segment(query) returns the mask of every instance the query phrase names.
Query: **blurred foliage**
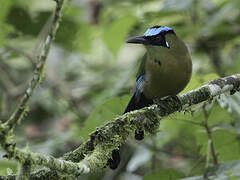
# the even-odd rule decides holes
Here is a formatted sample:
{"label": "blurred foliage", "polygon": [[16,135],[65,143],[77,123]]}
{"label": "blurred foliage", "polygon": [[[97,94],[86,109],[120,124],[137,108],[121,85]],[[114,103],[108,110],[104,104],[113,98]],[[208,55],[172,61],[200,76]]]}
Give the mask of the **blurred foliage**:
{"label": "blurred foliage", "polygon": [[118,98],[112,98],[109,100],[108,100],[101,105],[96,108],[89,116],[86,121],[83,128],[82,127],[80,131],[79,132],[78,127],[75,133],[76,137],[83,137],[85,141],[88,139],[88,135],[96,129],[96,127],[98,127],[108,122],[118,116],[121,115],[124,110],[124,105],[125,107],[126,101],[130,101],[130,97],[128,96],[122,96]]}
{"label": "blurred foliage", "polygon": [[156,171],[151,173],[144,176],[143,180],[150,180],[161,179],[170,180],[179,179],[185,176],[183,175],[185,174],[176,171],[172,169],[162,169],[164,168],[157,170]]}
{"label": "blurred foliage", "polygon": [[[148,27],[155,25],[166,25],[174,28],[176,33],[188,46],[191,52],[193,63],[193,75],[190,83],[182,93],[196,88],[209,81],[218,77],[238,73],[240,69],[240,0],[187,0],[183,1],[171,0],[103,0],[69,0],[65,7],[63,17],[48,58],[45,79],[31,100],[29,113],[17,130],[17,136],[16,140],[19,147],[28,147],[34,151],[59,156],[66,152],[74,149],[85,140],[90,132],[121,114],[129,99],[134,89],[137,66],[144,53],[144,49],[138,45],[128,45],[123,42],[129,37],[143,34]],[[130,138],[126,146],[122,147],[122,165],[116,171],[106,170],[101,173],[90,175],[85,175],[83,179],[142,179],[146,180],[155,179],[174,179],[191,177],[196,180],[201,175],[215,173],[210,179],[239,179],[239,159],[240,155],[239,142],[240,125],[239,120],[240,96],[237,92],[234,96],[222,95],[214,102],[203,109],[198,106],[184,113],[177,113],[161,121],[159,132],[156,136],[146,138],[140,143]],[[54,6],[54,2],[49,0],[33,0],[29,1],[21,0],[11,1],[1,0],[0,13],[0,118],[4,121],[11,115],[31,76],[37,55],[42,42],[42,35],[47,31],[48,25]],[[220,164],[217,169],[205,168],[208,150],[208,136],[203,125],[206,119],[203,110],[208,113],[208,125],[211,130],[215,150]],[[17,164],[0,158],[0,174],[15,173],[17,169]]]}

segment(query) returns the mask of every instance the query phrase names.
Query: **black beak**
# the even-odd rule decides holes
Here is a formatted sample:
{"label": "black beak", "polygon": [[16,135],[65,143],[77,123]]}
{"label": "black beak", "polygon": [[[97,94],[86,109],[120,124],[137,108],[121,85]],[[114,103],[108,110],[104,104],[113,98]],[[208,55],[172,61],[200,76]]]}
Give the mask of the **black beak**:
{"label": "black beak", "polygon": [[145,44],[143,45],[149,44],[148,41],[145,36],[137,36],[139,37],[135,37],[129,38],[126,42],[126,43],[130,43],[141,44]]}

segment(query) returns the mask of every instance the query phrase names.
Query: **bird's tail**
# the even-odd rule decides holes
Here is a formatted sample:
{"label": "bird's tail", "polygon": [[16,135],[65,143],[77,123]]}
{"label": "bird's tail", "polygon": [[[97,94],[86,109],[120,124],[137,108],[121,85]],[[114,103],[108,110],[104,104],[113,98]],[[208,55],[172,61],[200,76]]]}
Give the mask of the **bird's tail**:
{"label": "bird's tail", "polygon": [[136,91],[131,98],[126,108],[125,109],[123,114],[124,114],[131,111],[143,108],[144,107],[146,107],[153,104],[153,101],[151,99],[147,99],[144,95],[143,93],[140,93],[137,97],[136,93]]}

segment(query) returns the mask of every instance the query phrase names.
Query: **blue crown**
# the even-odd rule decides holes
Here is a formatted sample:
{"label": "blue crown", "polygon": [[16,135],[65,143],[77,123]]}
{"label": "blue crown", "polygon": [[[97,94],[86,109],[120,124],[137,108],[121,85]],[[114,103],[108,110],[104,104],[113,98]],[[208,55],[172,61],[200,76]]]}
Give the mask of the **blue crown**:
{"label": "blue crown", "polygon": [[163,32],[173,31],[173,29],[166,26],[156,26],[149,28],[144,34],[144,36],[154,36],[159,34]]}

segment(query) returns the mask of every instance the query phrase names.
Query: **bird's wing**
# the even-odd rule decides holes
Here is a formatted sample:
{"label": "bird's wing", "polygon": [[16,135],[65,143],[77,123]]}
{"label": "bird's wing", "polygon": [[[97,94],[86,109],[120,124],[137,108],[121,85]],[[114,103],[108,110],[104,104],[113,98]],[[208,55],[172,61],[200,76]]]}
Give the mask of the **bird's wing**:
{"label": "bird's wing", "polygon": [[140,109],[147,106],[151,105],[154,102],[150,99],[148,99],[144,96],[143,91],[143,86],[145,79],[145,75],[143,75],[139,77],[136,84],[136,90],[129,102],[123,114],[128,112],[131,111],[138,109]]}
{"label": "bird's wing", "polygon": [[144,75],[141,76],[137,79],[136,86],[135,94],[136,93],[135,95],[138,101],[138,97],[140,97],[140,95],[143,91],[143,85],[146,80],[146,76]]}
{"label": "bird's wing", "polygon": [[136,75],[136,81],[138,81],[141,76],[145,75],[145,67],[147,56],[147,54],[145,53],[141,61],[141,63],[139,67],[138,71]]}
{"label": "bird's wing", "polygon": [[145,52],[145,55],[143,57],[137,73],[136,76],[136,88],[135,92],[129,102],[123,114],[133,110],[140,109],[147,106],[151,105],[154,102],[150,99],[148,99],[144,96],[143,91],[143,86],[146,80],[145,71],[145,67],[147,56]]}

